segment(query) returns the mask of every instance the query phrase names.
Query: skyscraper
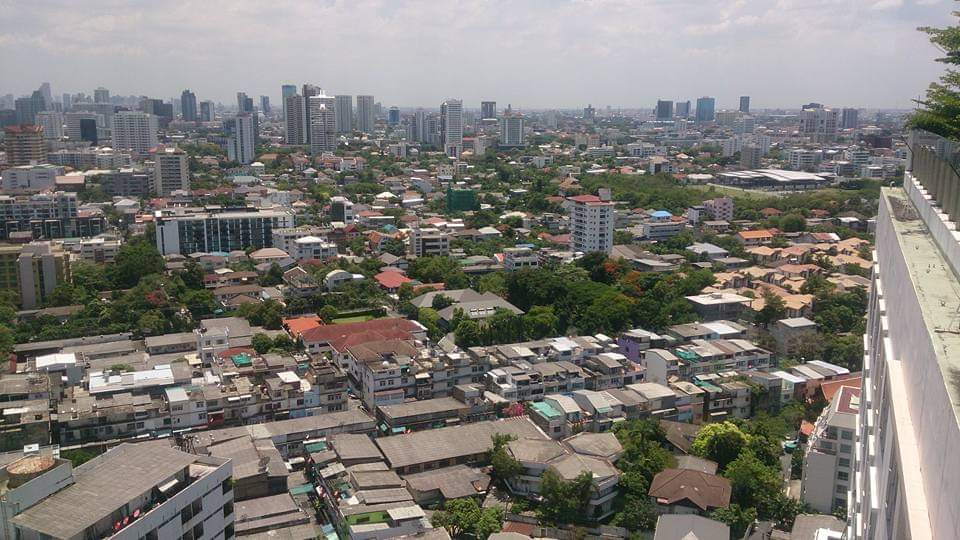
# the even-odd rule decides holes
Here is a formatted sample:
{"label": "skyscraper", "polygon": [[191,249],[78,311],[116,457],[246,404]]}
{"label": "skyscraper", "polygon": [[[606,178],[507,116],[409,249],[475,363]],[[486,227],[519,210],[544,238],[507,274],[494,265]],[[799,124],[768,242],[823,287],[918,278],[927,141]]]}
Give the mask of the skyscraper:
{"label": "skyscraper", "polygon": [[253,99],[249,97],[243,92],[237,92],[237,98],[238,112],[242,113],[245,112],[253,112],[254,108]]}
{"label": "skyscraper", "polygon": [[358,95],[356,99],[357,101],[357,115],[356,119],[358,131],[365,133],[373,133],[375,124],[375,105],[374,96],[370,95]]}
{"label": "skyscraper", "polygon": [[335,95],[336,126],[337,133],[350,133],[353,129],[353,99],[351,95]]}
{"label": "skyscraper", "polygon": [[202,101],[200,104],[200,121],[204,122],[208,122],[213,121],[214,117],[214,103],[211,101]]}
{"label": "skyscraper", "polygon": [[858,109],[852,108],[843,108],[841,111],[841,129],[856,129],[858,126]]}
{"label": "skyscraper", "polygon": [[426,128],[427,130],[427,113],[421,109],[419,109],[409,118],[408,131],[408,140],[427,143]]}
{"label": "skyscraper", "polygon": [[596,116],[596,110],[592,106],[592,104],[588,104],[588,106],[583,109],[583,113],[584,119],[589,120],[594,120]]}
{"label": "skyscraper", "polygon": [[658,100],[655,111],[656,119],[659,120],[668,120],[672,117],[673,113],[673,102],[668,100]]}
{"label": "skyscraper", "polygon": [[397,126],[400,122],[400,112],[398,107],[392,106],[388,111],[388,124],[392,126]]}
{"label": "skyscraper", "polygon": [[739,101],[739,111],[749,115],[750,109],[750,96],[740,96]]}
{"label": "skyscraper", "polygon": [[35,125],[16,125],[4,128],[4,145],[9,165],[14,166],[28,165],[32,162],[42,163],[46,161],[45,146],[42,127]]}
{"label": "skyscraper", "polygon": [[270,113],[271,111],[269,96],[261,95],[260,98],[260,108],[262,113],[266,115]]}
{"label": "skyscraper", "polygon": [[224,124],[224,129],[227,135],[227,149],[228,159],[235,161],[241,164],[248,164],[254,161],[255,156],[256,138],[256,123],[254,119],[254,113],[238,113],[237,115],[226,120]]}
{"label": "skyscraper", "polygon": [[696,123],[704,123],[713,122],[715,118],[715,98],[709,97],[702,97],[697,99],[696,106]]}
{"label": "skyscraper", "polygon": [[64,128],[63,130],[64,118],[63,113],[55,111],[44,111],[37,114],[37,124],[43,128],[43,134],[45,139],[50,140],[56,140],[64,137]]}
{"label": "skyscraper", "polygon": [[103,87],[99,87],[94,90],[94,103],[110,103],[110,94],[109,90]]}
{"label": "skyscraper", "polygon": [[955,187],[960,180],[952,166],[941,154],[955,155],[955,143],[912,133],[908,145],[910,155],[902,187],[882,187],[876,221],[876,244],[869,297],[857,429],[854,474],[846,491],[848,526],[845,537],[853,540],[955,538],[960,527],[954,497],[960,484],[960,467],[956,467],[956,452],[960,445],[958,366],[957,293],[960,288],[960,246],[953,231],[960,207]]}
{"label": "skyscraper", "polygon": [[25,125],[32,125],[36,123],[36,114],[46,109],[43,97],[39,90],[33,92],[31,96],[19,98],[15,100],[15,109],[17,116],[17,123]]}
{"label": "skyscraper", "polygon": [[284,101],[289,97],[296,94],[297,90],[296,85],[284,84],[286,85],[282,85],[282,97]]}
{"label": "skyscraper", "polygon": [[307,115],[306,99],[297,93],[285,99],[284,104],[285,142],[289,145],[303,145],[307,144],[307,131],[309,127]]}
{"label": "skyscraper", "polygon": [[129,150],[142,155],[147,153],[152,148],[157,145],[157,131],[159,127],[157,117],[146,112],[138,111],[120,111],[113,115],[112,124],[113,147],[118,150]]}
{"label": "skyscraper", "polygon": [[337,144],[335,106],[335,98],[322,94],[311,96],[308,100],[308,108],[310,112],[310,149],[312,153],[321,153],[327,151],[331,152],[336,150]]}
{"label": "skyscraper", "polygon": [[503,147],[520,147],[524,146],[524,118],[522,114],[514,113],[509,106],[499,120],[499,125],[500,129],[499,140],[499,145]]}
{"label": "skyscraper", "polygon": [[441,138],[444,150],[447,155],[455,158],[459,157],[463,146],[463,116],[462,101],[458,99],[449,98],[441,104]]}
{"label": "skyscraper", "polygon": [[188,89],[182,92],[181,97],[181,105],[182,117],[184,121],[191,122],[197,121],[198,117],[197,106],[197,100],[195,94]]}
{"label": "skyscraper", "polygon": [[689,118],[690,112],[691,102],[688,100],[683,102],[677,101],[675,105],[675,116],[678,118],[685,119]]}
{"label": "skyscraper", "polygon": [[497,118],[497,106],[496,101],[481,101],[481,120],[492,120]]}

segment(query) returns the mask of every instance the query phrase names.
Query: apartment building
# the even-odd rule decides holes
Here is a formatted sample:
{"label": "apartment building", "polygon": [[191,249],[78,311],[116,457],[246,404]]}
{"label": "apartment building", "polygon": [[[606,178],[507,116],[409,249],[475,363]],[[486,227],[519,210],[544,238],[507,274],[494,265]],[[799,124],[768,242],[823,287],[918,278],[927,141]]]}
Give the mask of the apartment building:
{"label": "apartment building", "polygon": [[232,466],[229,460],[190,454],[171,447],[165,442],[126,444],[115,447],[76,468],[71,468],[68,462],[45,456],[28,456],[5,467],[8,473],[29,467],[43,471],[23,487],[30,486],[30,492],[21,496],[22,504],[9,522],[10,539],[38,540],[48,538],[77,540],[108,537],[120,539],[154,538],[159,539],[186,538],[197,540],[229,538],[234,535],[233,491],[231,482]]}
{"label": "apartment building", "polygon": [[8,245],[0,246],[0,288],[17,292],[23,309],[35,309],[43,305],[48,297],[59,284],[70,281],[70,263],[69,256],[60,244],[52,242],[32,242],[25,245]]}
{"label": "apartment building", "polygon": [[272,210],[260,210],[252,208],[222,210],[210,208],[206,211],[189,212],[183,211],[158,211],[155,217],[157,246],[162,255],[220,252],[227,253],[252,247],[256,249],[272,246],[273,238],[272,231],[276,228],[288,228],[294,225],[294,217],[291,212]]}
{"label": "apartment building", "polygon": [[855,437],[860,406],[861,388],[843,386],[837,393],[818,419],[813,432],[809,438],[804,456],[801,499],[819,512],[826,514],[847,508],[849,492],[852,488],[854,467]]}
{"label": "apartment building", "polygon": [[540,264],[539,255],[528,247],[514,247],[503,249],[503,266],[508,271],[513,271],[524,268],[537,268]]}
{"label": "apartment building", "polygon": [[6,240],[12,232],[31,232],[34,238],[52,239],[74,237],[97,236],[106,230],[106,221],[102,213],[78,213],[77,193],[58,191],[50,193],[41,193],[20,196],[0,195],[0,240]]}
{"label": "apartment building", "polygon": [[434,227],[424,228],[417,227],[411,229],[409,247],[411,253],[417,257],[434,256],[448,256],[450,247],[450,234]]}
{"label": "apartment building", "polygon": [[598,251],[610,253],[613,246],[614,216],[615,210],[609,196],[609,191],[602,190],[601,196],[589,195],[582,195],[567,198],[567,206],[570,217],[571,239],[571,250],[585,253]]}
{"label": "apartment building", "polygon": [[45,190],[55,185],[57,176],[65,174],[63,168],[59,166],[48,164],[36,164],[32,165],[23,165],[2,170],[2,182],[0,186],[5,192],[29,192]]}
{"label": "apartment building", "polygon": [[187,153],[175,147],[159,147],[151,150],[151,154],[154,160],[154,186],[152,191],[157,195],[164,197],[171,195],[174,191],[190,191],[190,177]]}

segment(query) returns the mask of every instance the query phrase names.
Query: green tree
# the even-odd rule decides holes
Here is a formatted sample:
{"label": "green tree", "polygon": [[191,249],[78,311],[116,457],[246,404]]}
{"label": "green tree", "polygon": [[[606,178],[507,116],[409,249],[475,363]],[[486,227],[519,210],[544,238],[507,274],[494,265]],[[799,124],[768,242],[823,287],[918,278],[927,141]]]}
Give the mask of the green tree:
{"label": "green tree", "polygon": [[260,279],[260,285],[266,287],[279,285],[279,284],[283,283],[283,271],[277,263],[272,263],[268,270]]}
{"label": "green tree", "polygon": [[731,502],[738,504],[744,508],[758,507],[758,513],[762,519],[768,516],[769,512],[761,512],[762,509],[768,509],[769,501],[773,501],[781,492],[782,486],[779,470],[766,465],[759,460],[749,451],[744,451],[734,460],[728,464],[722,475],[731,482]]}
{"label": "green tree", "polygon": [[522,317],[524,333],[528,339],[540,339],[555,334],[559,321],[554,312],[552,306],[534,306]]}
{"label": "green tree", "polygon": [[757,512],[755,508],[744,508],[737,504],[732,504],[728,507],[715,509],[710,515],[711,519],[727,524],[730,528],[730,536],[737,539],[742,538],[746,530],[757,518]]}
{"label": "green tree", "polygon": [[390,238],[383,244],[382,251],[386,252],[398,257],[404,257],[406,250],[405,244],[401,240],[394,238]]}
{"label": "green tree", "polygon": [[120,248],[113,264],[108,267],[107,274],[114,288],[126,289],[134,287],[144,275],[163,273],[165,265],[164,260],[153,243],[144,236],[139,236],[132,239]]}
{"label": "green tree", "polygon": [[267,334],[261,333],[257,333],[252,338],[252,345],[255,351],[259,354],[265,354],[270,350],[273,345],[273,341]]}
{"label": "green tree", "polygon": [[519,475],[523,470],[522,465],[508,453],[507,446],[511,440],[516,439],[513,436],[496,433],[491,436],[492,443],[492,447],[489,453],[489,458],[492,468],[494,478],[501,481],[507,481]]}
{"label": "green tree", "polygon": [[506,278],[502,272],[491,272],[480,277],[477,282],[476,290],[481,293],[490,292],[506,298],[507,292]]}
{"label": "green tree", "polygon": [[498,506],[482,509],[479,518],[474,527],[474,537],[480,540],[485,540],[491,535],[501,531],[503,525],[504,515],[504,509]]}
{"label": "green tree", "polygon": [[749,443],[749,436],[742,431],[737,425],[728,421],[720,423],[712,423],[701,428],[693,442],[691,452],[699,456],[717,462],[719,469],[723,470],[728,464],[737,459]]}
{"label": "green tree", "polygon": [[279,351],[290,352],[296,349],[296,344],[290,336],[285,333],[278,334],[273,340],[272,348]]}
{"label": "green tree", "polygon": [[592,475],[588,472],[583,472],[574,479],[569,481],[564,479],[556,472],[551,467],[542,474],[540,492],[542,499],[538,512],[542,521],[553,524],[578,523],[587,520],[586,511],[593,489],[593,482]]}
{"label": "green tree", "polygon": [[622,507],[614,516],[612,520],[612,524],[618,526],[623,527],[631,531],[650,531],[655,529],[657,520],[657,516],[649,497],[645,494],[641,495],[630,495],[625,497]]}
{"label": "green tree", "polygon": [[444,332],[440,327],[440,317],[438,312],[431,308],[424,308],[419,309],[417,316],[417,320],[427,329],[427,333],[430,338],[435,341],[439,341],[444,336]]}
{"label": "green tree", "polygon": [[[909,119],[908,126],[929,131],[951,139],[960,139],[960,74],[954,66],[960,65],[960,26],[950,26],[945,28],[921,27],[920,31],[927,33],[932,43],[944,53],[937,61],[948,66],[938,82],[934,82],[929,85],[925,98],[917,101],[920,107]],[[956,11],[954,16],[960,16]]]}
{"label": "green tree", "polygon": [[439,311],[453,304],[453,300],[447,296],[442,294],[436,294],[433,298],[431,304],[432,309]]}
{"label": "green tree", "polygon": [[320,310],[318,314],[323,322],[329,324],[337,318],[339,311],[334,306],[330,305],[324,305]]}
{"label": "green tree", "polygon": [[462,319],[456,326],[454,330],[455,338],[456,343],[461,347],[472,347],[481,344],[483,333],[479,324],[473,320],[467,319]]}
{"label": "green tree", "polygon": [[480,520],[481,510],[476,500],[472,498],[463,498],[446,501],[442,510],[435,511],[431,518],[431,523],[436,527],[442,527],[454,538],[458,538],[471,531]]}
{"label": "green tree", "polygon": [[784,300],[773,292],[768,288],[764,288],[762,294],[764,301],[764,307],[757,312],[755,318],[756,323],[765,327],[774,322],[783,318],[786,313],[786,305]]}

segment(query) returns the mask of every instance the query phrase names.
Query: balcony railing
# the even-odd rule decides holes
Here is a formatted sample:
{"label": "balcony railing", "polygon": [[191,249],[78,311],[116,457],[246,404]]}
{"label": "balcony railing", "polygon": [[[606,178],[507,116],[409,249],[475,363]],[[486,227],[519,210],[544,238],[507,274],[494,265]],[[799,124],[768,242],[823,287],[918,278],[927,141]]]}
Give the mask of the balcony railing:
{"label": "balcony railing", "polygon": [[942,211],[948,215],[950,221],[957,222],[960,217],[960,160],[960,143],[939,136],[925,131],[916,130],[911,133],[909,139],[910,158],[908,168],[916,179],[933,198]]}

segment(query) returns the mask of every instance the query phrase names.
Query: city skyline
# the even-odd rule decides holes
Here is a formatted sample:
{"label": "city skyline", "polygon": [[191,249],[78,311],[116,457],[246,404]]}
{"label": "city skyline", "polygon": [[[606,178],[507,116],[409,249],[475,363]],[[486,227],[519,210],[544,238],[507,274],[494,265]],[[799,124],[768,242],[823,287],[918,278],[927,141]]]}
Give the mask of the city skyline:
{"label": "city skyline", "polygon": [[[114,95],[147,95],[168,99],[189,88],[201,99],[230,104],[238,91],[280,102],[280,85],[311,81],[329,94],[373,94],[386,106],[435,106],[448,96],[460,97],[469,110],[486,98],[521,109],[597,107],[652,108],[658,99],[684,100],[706,95],[717,97],[717,109],[736,109],[740,95],[751,95],[753,108],[796,108],[812,99],[834,107],[907,108],[942,71],[933,59],[940,54],[915,27],[944,24],[950,17],[950,2],[939,0],[724,2],[628,2],[614,1],[510,4],[509,18],[496,4],[464,2],[447,11],[430,2],[334,2],[311,6],[271,3],[268,8],[246,3],[198,6],[179,3],[162,12],[110,1],[65,20],[61,3],[4,5],[10,17],[0,24],[0,64],[19,75],[0,88],[0,93],[27,94],[47,80],[55,92],[92,92],[102,85]],[[331,30],[305,48],[293,25],[308,25],[315,19]],[[76,33],[75,25],[95,30]]]}

